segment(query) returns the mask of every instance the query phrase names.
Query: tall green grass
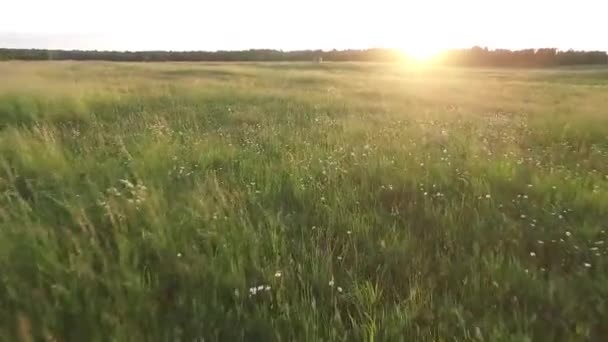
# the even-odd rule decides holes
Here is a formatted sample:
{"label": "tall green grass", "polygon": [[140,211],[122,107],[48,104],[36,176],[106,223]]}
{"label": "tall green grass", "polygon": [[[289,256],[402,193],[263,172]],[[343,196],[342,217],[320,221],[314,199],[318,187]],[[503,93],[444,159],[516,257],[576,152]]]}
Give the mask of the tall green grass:
{"label": "tall green grass", "polygon": [[7,78],[0,91],[0,340],[91,341],[314,340],[484,340],[488,341],[601,340],[606,334],[608,286],[608,116],[608,80],[603,73],[441,69],[415,70],[392,65],[330,64],[315,66],[300,64],[196,64],[12,63],[0,64]]}

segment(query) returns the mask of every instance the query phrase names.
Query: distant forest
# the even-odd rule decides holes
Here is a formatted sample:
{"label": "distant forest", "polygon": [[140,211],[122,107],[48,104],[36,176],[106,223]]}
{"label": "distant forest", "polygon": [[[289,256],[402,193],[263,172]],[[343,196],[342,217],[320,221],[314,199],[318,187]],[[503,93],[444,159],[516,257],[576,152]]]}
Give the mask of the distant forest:
{"label": "distant forest", "polygon": [[[224,61],[228,62],[237,61],[312,61],[316,60],[331,61],[357,61],[378,62],[397,61],[405,58],[398,50],[390,49],[344,50],[323,51],[319,50],[290,51],[270,50],[266,49],[235,51],[141,51],[137,52],[121,51],[46,50],[42,49],[6,49],[0,48],[0,60],[90,60],[144,62],[183,61]],[[561,51],[552,48],[519,50],[515,51],[502,49],[492,50],[479,47],[474,47],[469,49],[457,49],[448,51],[436,58],[438,62],[446,65],[463,66],[532,67],[544,67],[574,65],[591,65],[608,64],[608,54],[603,51]]]}

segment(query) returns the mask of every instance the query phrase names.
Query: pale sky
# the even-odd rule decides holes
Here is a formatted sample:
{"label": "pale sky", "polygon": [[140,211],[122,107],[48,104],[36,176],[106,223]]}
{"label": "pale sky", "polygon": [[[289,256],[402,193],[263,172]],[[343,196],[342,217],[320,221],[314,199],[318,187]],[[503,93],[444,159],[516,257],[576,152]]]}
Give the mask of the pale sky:
{"label": "pale sky", "polygon": [[402,48],[413,53],[424,54],[447,48],[479,46],[516,49],[534,47],[553,47],[564,49],[608,50],[608,0],[335,0],[176,0],[166,1],[142,0],[0,0],[0,47],[31,48],[145,50],[233,50],[255,48],[268,48],[288,50],[307,49],[334,49],[381,47]]}

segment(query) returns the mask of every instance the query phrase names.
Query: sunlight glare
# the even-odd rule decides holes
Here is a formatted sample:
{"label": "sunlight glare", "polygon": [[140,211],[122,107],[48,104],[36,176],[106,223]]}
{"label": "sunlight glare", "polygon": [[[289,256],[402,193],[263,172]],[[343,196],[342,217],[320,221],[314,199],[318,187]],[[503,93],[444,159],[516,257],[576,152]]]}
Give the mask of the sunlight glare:
{"label": "sunlight glare", "polygon": [[427,45],[419,45],[417,46],[411,46],[400,49],[402,53],[405,58],[418,62],[428,62],[439,55],[443,49]]}

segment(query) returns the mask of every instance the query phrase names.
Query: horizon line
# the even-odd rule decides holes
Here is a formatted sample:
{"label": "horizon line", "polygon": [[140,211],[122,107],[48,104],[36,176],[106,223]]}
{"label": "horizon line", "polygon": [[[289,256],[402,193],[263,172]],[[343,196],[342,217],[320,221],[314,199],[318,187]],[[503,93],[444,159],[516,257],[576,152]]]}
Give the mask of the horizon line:
{"label": "horizon line", "polygon": [[[385,50],[403,52],[407,53],[408,48],[382,47],[354,48],[337,48],[325,49],[321,48],[295,49],[265,48],[229,49],[217,49],[211,50],[197,49],[193,50],[187,49],[141,49],[137,50],[121,49],[99,49],[43,48],[10,47],[0,46],[0,50],[27,50],[50,51],[69,51],[92,52],[110,52],[133,53],[156,52],[204,52],[208,53],[227,52],[260,51],[273,51],[285,53],[294,52],[333,52],[356,51]],[[555,50],[558,52],[566,52],[570,51],[577,52],[603,52],[608,53],[608,50],[594,49],[575,49],[573,48],[563,49],[555,47],[538,47],[518,48],[514,49],[508,48],[492,48],[480,45],[475,45],[468,47],[455,47],[439,49],[437,54],[459,50],[471,50],[477,48],[489,51],[509,51],[514,52],[532,50],[536,51],[545,49],[550,50]]]}

